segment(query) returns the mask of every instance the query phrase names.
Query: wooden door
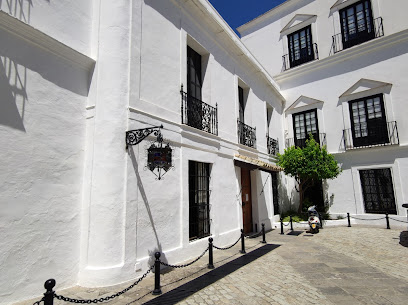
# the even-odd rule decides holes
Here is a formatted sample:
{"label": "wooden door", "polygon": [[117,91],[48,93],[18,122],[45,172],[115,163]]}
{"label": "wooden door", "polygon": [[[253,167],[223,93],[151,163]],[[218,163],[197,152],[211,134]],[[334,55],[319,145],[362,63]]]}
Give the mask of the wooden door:
{"label": "wooden door", "polygon": [[252,232],[253,225],[252,222],[252,210],[251,191],[251,187],[250,170],[242,168],[241,169],[241,185],[242,190],[241,192],[242,196],[242,200],[243,222],[243,227],[244,233],[248,233]]}

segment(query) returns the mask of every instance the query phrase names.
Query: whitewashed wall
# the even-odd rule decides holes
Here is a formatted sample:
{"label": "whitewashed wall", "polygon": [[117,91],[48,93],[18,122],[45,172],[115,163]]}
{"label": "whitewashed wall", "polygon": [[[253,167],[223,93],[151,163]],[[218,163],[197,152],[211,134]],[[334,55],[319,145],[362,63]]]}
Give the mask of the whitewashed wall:
{"label": "whitewashed wall", "polygon": [[[49,278],[57,278],[60,289],[77,284],[79,267],[79,242],[81,226],[81,194],[83,171],[85,131],[85,109],[89,86],[90,65],[93,61],[7,15],[0,13],[0,40],[7,43],[0,43],[0,94],[1,99],[0,120],[0,206],[0,263],[2,267],[2,275],[0,279],[0,304],[7,304],[41,294],[43,283]],[[29,34],[29,39],[25,38],[24,34]]]}
{"label": "whitewashed wall", "polygon": [[[243,41],[262,63],[280,85],[287,102],[284,127],[287,138],[293,138],[292,113],[317,108],[319,133],[326,133],[328,152],[333,153],[343,168],[343,173],[336,179],[328,182],[325,192],[329,198],[334,193],[334,202],[330,209],[333,214],[350,213],[364,214],[360,177],[357,170],[371,168],[390,168],[392,173],[398,215],[405,216],[407,211],[400,206],[408,201],[406,189],[403,182],[405,178],[408,137],[405,117],[408,111],[405,102],[408,84],[405,76],[408,66],[407,48],[408,44],[408,23],[401,13],[401,9],[407,8],[407,1],[394,1],[391,6],[388,1],[372,0],[373,18],[382,17],[384,24],[384,36],[340,52],[334,55],[330,54],[332,35],[341,33],[338,8],[330,9],[337,1],[300,1],[292,0],[240,28]],[[351,127],[348,103],[355,95],[368,96],[379,93],[383,93],[387,121],[397,121],[400,146],[356,150],[344,152],[343,130]],[[297,14],[293,27],[302,20],[301,14],[317,15],[312,24],[313,42],[318,44],[320,59],[282,72],[282,55],[288,53],[286,35],[279,33]],[[297,202],[297,195],[294,191],[294,182],[288,179],[286,184],[288,189],[288,195],[292,202]],[[348,98],[341,96],[355,84],[360,84]],[[357,2],[350,0],[345,5]],[[363,78],[368,80],[359,83]]]}

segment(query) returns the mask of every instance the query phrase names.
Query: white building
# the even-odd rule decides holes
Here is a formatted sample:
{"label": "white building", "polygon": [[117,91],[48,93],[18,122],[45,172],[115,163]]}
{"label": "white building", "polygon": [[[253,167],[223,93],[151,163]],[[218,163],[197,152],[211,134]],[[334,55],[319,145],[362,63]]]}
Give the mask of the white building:
{"label": "white building", "polygon": [[[91,287],[111,285],[136,278],[147,270],[152,253],[162,251],[162,258],[174,264],[196,257],[206,248],[209,235],[220,246],[236,242],[242,228],[247,232],[259,231],[262,222],[268,230],[278,222],[278,202],[286,208],[297,202],[293,182],[279,173],[272,156],[278,150],[282,153],[286,142],[301,145],[304,131],[300,127],[293,131],[293,122],[307,121],[307,131],[325,135],[328,149],[342,165],[343,172],[340,177],[323,185],[323,190],[332,201],[331,213],[371,214],[365,207],[360,175],[375,175],[374,184],[381,195],[394,196],[395,213],[401,217],[406,214],[401,206],[407,195],[403,187],[407,173],[406,127],[403,120],[407,108],[403,106],[407,80],[403,78],[407,65],[407,25],[401,8],[408,6],[401,0],[394,0],[399,6],[385,6],[385,1],[372,0],[365,26],[376,32],[366,34],[356,46],[339,44],[332,50],[332,36],[340,33],[341,12],[352,5],[357,12],[358,1],[290,0],[240,28],[242,42],[206,0],[67,1],[63,2],[37,0],[32,2],[0,1],[0,42],[0,89],[1,102],[0,127],[1,160],[0,164],[1,222],[0,260],[3,272],[0,278],[0,305],[42,295],[43,282],[50,277],[57,280],[57,290],[76,285]],[[126,147],[125,136],[126,131],[162,125],[163,141],[171,143],[173,167],[160,181],[147,167],[147,148],[155,138],[152,134],[139,144]],[[377,126],[392,126],[377,143],[360,128],[360,136],[356,136],[356,125],[364,122],[350,121],[349,108],[353,110],[353,100],[357,105],[373,103],[374,117],[384,118]],[[307,45],[298,46],[296,35],[304,36]],[[282,56],[290,52],[286,65],[282,72]],[[319,60],[315,60],[313,43],[318,44]],[[378,16],[383,18],[383,34],[379,32]],[[356,138],[368,139],[368,143],[355,141]],[[380,187],[391,183],[392,190]],[[375,21],[375,29],[366,23]],[[399,135],[392,132],[398,126]],[[310,127],[314,118],[318,123]]]}
{"label": "white building", "polygon": [[311,132],[317,140],[324,144],[342,166],[343,173],[336,179],[323,184],[323,200],[329,202],[331,214],[374,214],[387,212],[401,216],[400,220],[405,220],[406,211],[401,204],[408,202],[407,180],[408,176],[408,140],[406,116],[408,111],[405,101],[408,91],[408,79],[406,75],[408,68],[408,22],[403,13],[408,6],[407,1],[359,0],[290,0],[239,28],[244,43],[278,83],[287,103],[284,113],[286,145],[302,145],[307,134]]}

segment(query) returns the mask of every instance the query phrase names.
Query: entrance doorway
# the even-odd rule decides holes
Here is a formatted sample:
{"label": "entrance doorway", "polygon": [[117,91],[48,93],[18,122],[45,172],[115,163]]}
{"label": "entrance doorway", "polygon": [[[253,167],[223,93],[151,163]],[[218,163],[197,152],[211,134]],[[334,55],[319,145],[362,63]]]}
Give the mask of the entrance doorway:
{"label": "entrance doorway", "polygon": [[250,233],[253,231],[252,210],[251,189],[251,185],[250,170],[243,168],[241,168],[241,191],[242,201],[243,223],[243,229],[244,233]]}
{"label": "entrance doorway", "polygon": [[320,179],[320,181],[316,181],[313,185],[306,190],[304,194],[304,200],[308,199],[311,202],[316,206],[317,211],[322,212],[324,211],[324,200],[322,182]]}

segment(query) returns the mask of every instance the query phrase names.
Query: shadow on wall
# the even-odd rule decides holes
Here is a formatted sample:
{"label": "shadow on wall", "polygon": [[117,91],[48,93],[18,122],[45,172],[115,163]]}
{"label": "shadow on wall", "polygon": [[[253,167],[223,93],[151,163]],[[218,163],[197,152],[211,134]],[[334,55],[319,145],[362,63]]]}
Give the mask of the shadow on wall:
{"label": "shadow on wall", "polygon": [[293,197],[293,189],[291,195],[289,196],[288,190],[286,186],[286,183],[282,183],[283,180],[288,179],[290,178],[288,177],[284,178],[281,173],[278,177],[278,189],[280,209],[280,214],[289,210],[293,209],[292,205]]}
{"label": "shadow on wall", "polygon": [[133,147],[128,147],[128,153],[130,157],[133,166],[137,181],[137,186],[145,206],[151,225],[152,230],[154,234],[156,244],[153,250],[148,250],[148,254],[149,258],[148,265],[151,266],[155,263],[155,255],[156,251],[161,253],[160,261],[167,263],[167,259],[162,251],[162,246],[159,239],[153,218],[149,203],[139,172],[139,166],[136,159],[134,152]]}
{"label": "shadow on wall", "polygon": [[[6,12],[16,18],[28,24],[30,24],[30,19],[31,11],[33,7],[33,0],[0,0],[0,8],[1,8]],[[45,2],[50,3],[50,0],[42,0]],[[4,2],[6,6],[8,7],[6,7],[2,8]]]}
{"label": "shadow on wall", "polygon": [[0,99],[1,108],[0,115],[0,125],[4,125],[16,129],[20,130],[25,132],[24,121],[24,115],[27,99],[26,85],[27,87],[27,69],[6,57],[0,56],[0,90],[1,94]]}

